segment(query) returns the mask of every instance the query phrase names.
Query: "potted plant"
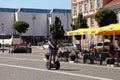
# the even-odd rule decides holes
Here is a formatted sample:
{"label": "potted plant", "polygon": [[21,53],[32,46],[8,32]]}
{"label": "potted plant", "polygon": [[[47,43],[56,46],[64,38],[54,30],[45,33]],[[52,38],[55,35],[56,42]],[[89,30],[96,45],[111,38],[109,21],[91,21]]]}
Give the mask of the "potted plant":
{"label": "potted plant", "polygon": [[75,61],[76,56],[75,53],[71,52],[69,55],[70,61]]}
{"label": "potted plant", "polygon": [[47,52],[45,55],[46,59],[49,60],[50,54],[50,52]]}
{"label": "potted plant", "polygon": [[79,50],[75,50],[76,57],[76,61],[78,61],[79,57],[80,50],[79,52]]}
{"label": "potted plant", "polygon": [[63,52],[61,51],[59,51],[58,55],[57,55],[60,60],[62,60],[62,59],[64,56]]}
{"label": "potted plant", "polygon": [[113,58],[107,57],[105,60],[107,64],[111,64],[110,65],[115,63],[115,59]]}

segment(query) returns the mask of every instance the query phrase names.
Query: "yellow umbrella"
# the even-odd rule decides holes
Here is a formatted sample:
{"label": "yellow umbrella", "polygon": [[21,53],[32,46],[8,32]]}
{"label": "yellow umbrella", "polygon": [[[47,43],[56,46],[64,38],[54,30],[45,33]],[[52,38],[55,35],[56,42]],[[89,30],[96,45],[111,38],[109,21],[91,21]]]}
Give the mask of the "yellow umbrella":
{"label": "yellow umbrella", "polygon": [[71,36],[80,35],[86,35],[89,34],[87,35],[94,34],[95,34],[99,32],[99,29],[97,28],[83,28],[81,29],[70,31],[67,32],[67,36]]}
{"label": "yellow umbrella", "polygon": [[94,34],[98,33],[99,29],[97,28],[82,28],[84,29],[79,29],[75,31],[76,35],[86,35],[89,34],[87,35]]}
{"label": "yellow umbrella", "polygon": [[114,46],[115,44],[115,35],[120,35],[120,24],[111,24],[107,26],[105,26],[100,28],[98,33],[95,35],[113,35]]}
{"label": "yellow umbrella", "polygon": [[120,24],[110,24],[110,25],[99,28],[99,32],[95,35],[114,35],[112,34],[119,35],[120,33]]}
{"label": "yellow umbrella", "polygon": [[72,31],[68,31],[66,35],[69,36],[74,36],[75,34],[74,30]]}
{"label": "yellow umbrella", "polygon": [[75,31],[76,36],[77,35],[81,35],[85,34],[85,32],[86,28],[82,29],[84,28],[76,30]]}

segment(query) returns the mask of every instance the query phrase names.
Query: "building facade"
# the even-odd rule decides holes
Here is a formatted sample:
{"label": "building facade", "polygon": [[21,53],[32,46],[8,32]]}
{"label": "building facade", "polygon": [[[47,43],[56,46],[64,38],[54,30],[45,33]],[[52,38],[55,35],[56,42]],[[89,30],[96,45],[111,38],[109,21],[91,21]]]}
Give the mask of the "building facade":
{"label": "building facade", "polygon": [[89,27],[97,27],[98,26],[96,21],[94,19],[94,14],[101,8],[106,7],[112,9],[118,16],[118,21],[120,22],[119,14],[120,12],[120,0],[71,0],[71,3],[72,7],[71,5],[72,11],[72,23],[74,24],[75,23],[79,13],[82,13],[85,18],[87,19],[87,23]]}
{"label": "building facade", "polygon": [[[72,22],[73,24],[76,23],[77,18],[79,13],[82,13],[84,18],[88,19],[87,20],[88,27],[99,27],[97,23],[94,19],[94,14],[101,8],[106,7],[111,9],[117,14],[119,23],[120,23],[120,0],[71,0],[72,15]],[[92,42],[98,42],[102,41],[102,37],[100,36],[89,35],[85,36],[88,37],[83,41],[85,45],[86,43],[87,45],[91,43]],[[76,43],[79,43],[77,42],[76,42],[75,38],[73,41]]]}
{"label": "building facade", "polygon": [[[29,25],[28,31],[27,32],[22,34],[22,36],[25,40],[31,42],[32,44],[34,40],[37,45],[37,41],[38,43],[40,39],[44,37],[49,36],[49,28],[50,26],[54,21],[55,16],[59,17],[62,23],[62,24],[64,27],[65,32],[69,30],[71,30],[71,25],[70,27],[71,21],[71,10],[67,9],[55,9],[51,10],[47,9],[38,9],[22,8],[18,9],[6,8],[0,8],[0,26],[4,26],[4,33],[6,34],[10,34],[10,35],[18,33],[12,28],[14,22],[16,21],[20,21],[21,20],[27,22]],[[0,33],[2,33],[2,29],[0,27]],[[33,38],[34,36],[34,39]]]}
{"label": "building facade", "polygon": [[[72,5],[71,3],[72,6],[71,9],[72,7],[72,22],[73,24],[76,23],[77,18],[79,13],[82,13],[83,17],[87,20],[87,23],[88,27],[98,27],[97,23],[94,19],[94,15],[97,11],[98,10],[103,7],[103,6],[102,2],[103,4],[102,0],[71,0]],[[94,34],[92,35],[86,35],[86,37],[84,41],[83,39],[81,43],[83,43],[85,47],[88,47],[89,44],[95,42],[96,41],[100,41],[103,39],[101,37],[97,36],[97,38]],[[74,37],[73,41],[74,43],[79,44],[79,40],[78,42]]]}
{"label": "building facade", "polygon": [[120,22],[120,0],[108,0],[110,1],[103,6],[111,9],[116,13],[118,21],[119,24]]}
{"label": "building facade", "polygon": [[98,9],[100,9],[102,6],[102,0],[72,0],[72,17],[73,25],[75,23],[79,13],[82,13],[85,18],[87,19],[87,23],[89,27],[93,27],[98,25],[97,24],[94,19],[94,15]]}

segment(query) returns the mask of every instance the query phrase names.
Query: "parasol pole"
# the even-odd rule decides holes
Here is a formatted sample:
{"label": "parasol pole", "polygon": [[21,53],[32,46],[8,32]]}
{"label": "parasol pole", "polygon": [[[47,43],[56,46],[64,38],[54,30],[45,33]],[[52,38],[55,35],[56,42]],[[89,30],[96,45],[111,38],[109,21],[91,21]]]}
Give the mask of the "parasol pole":
{"label": "parasol pole", "polygon": [[[113,30],[113,44],[115,47],[116,48],[115,41],[115,34]],[[116,50],[116,49],[115,49],[115,50]]]}
{"label": "parasol pole", "polygon": [[83,39],[83,34],[81,35],[82,37],[82,50],[84,50],[84,46]]}

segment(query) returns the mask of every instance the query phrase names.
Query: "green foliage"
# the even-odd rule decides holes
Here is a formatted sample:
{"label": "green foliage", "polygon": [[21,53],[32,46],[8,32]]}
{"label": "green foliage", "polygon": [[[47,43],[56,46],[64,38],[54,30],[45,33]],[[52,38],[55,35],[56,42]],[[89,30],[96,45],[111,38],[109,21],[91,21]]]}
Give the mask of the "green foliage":
{"label": "green foliage", "polygon": [[75,50],[75,53],[78,54],[81,52],[79,50]]}
{"label": "green foliage", "polygon": [[16,31],[17,29],[17,32],[21,34],[21,33],[25,33],[28,29],[29,28],[29,24],[24,21],[16,21],[18,22],[14,22],[13,27]]}
{"label": "green foliage", "polygon": [[64,34],[65,32],[62,25],[61,24],[61,19],[60,21],[59,17],[55,17],[55,22],[51,25],[50,26],[50,33],[55,33],[55,36],[57,40],[59,39],[63,39],[64,38]]}
{"label": "green foliage", "polygon": [[75,53],[71,52],[69,55],[69,57],[76,57]]}
{"label": "green foliage", "polygon": [[70,43],[63,43],[64,48],[65,46],[69,46]]}
{"label": "green foliage", "polygon": [[87,20],[84,18],[83,17],[82,13],[79,13],[77,20],[77,21],[76,25],[75,23],[76,29],[84,28],[88,28],[87,24]]}
{"label": "green foliage", "polygon": [[[88,28],[87,21],[85,18],[84,19],[82,13],[79,13],[77,20],[78,21],[74,24],[75,25],[71,24],[72,29],[75,30],[82,28]],[[74,37],[78,40],[81,40],[81,35],[78,35]],[[83,39],[85,39],[85,35],[84,34]]]}
{"label": "green foliage", "polygon": [[106,8],[100,8],[102,9],[98,10],[94,16],[94,18],[97,22],[100,27],[108,25],[113,23],[117,23],[118,21],[117,22],[117,17],[115,13],[110,9]]}
{"label": "green foliage", "polygon": [[109,57],[108,56],[105,60],[107,63],[107,61],[113,59]]}

